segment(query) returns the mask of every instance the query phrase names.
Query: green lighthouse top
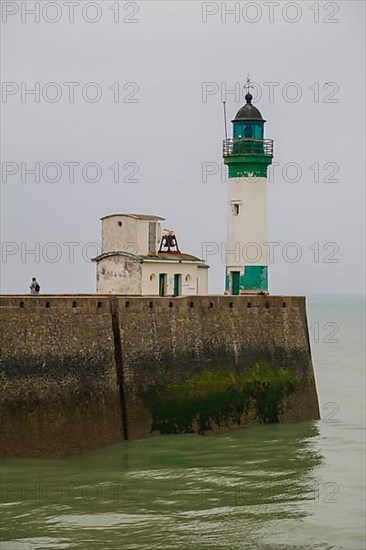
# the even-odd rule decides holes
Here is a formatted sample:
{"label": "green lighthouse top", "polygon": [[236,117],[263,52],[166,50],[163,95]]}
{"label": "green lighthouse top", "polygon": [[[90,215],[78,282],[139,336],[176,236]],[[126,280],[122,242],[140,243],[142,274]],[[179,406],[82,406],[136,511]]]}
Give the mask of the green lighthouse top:
{"label": "green lighthouse top", "polygon": [[268,166],[272,163],[273,153],[273,140],[264,138],[264,127],[265,121],[260,112],[252,103],[253,97],[250,91],[251,84],[248,76],[246,85],[247,89],[247,93],[245,97],[246,103],[237,113],[235,117],[232,121],[233,125],[233,137],[225,139],[223,145],[223,155],[225,164],[227,164],[229,169],[229,178],[244,177],[266,177]]}
{"label": "green lighthouse top", "polygon": [[264,122],[263,118],[260,112],[252,103],[253,96],[248,92],[245,97],[246,103],[237,113],[235,117],[232,121],[233,122],[245,120],[260,120]]}

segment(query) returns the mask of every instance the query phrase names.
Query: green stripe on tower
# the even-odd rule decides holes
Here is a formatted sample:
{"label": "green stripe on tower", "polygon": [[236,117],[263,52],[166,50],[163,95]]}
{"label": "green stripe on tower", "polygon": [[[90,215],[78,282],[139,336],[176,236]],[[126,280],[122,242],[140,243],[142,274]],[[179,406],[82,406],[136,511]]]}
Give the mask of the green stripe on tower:
{"label": "green stripe on tower", "polygon": [[244,274],[241,278],[241,287],[246,290],[268,291],[268,266],[244,266]]}
{"label": "green stripe on tower", "polygon": [[[240,271],[235,269],[226,272],[226,280],[225,289],[227,293],[234,294],[243,293],[246,291],[268,292],[268,266],[244,266]],[[237,279],[239,283],[239,292],[237,292]]]}
{"label": "green stripe on tower", "polygon": [[253,155],[247,155],[245,156],[238,156],[226,157],[224,160],[225,164],[228,165],[229,174],[229,178],[246,177],[267,177],[267,171],[268,167],[272,162],[272,157]]}

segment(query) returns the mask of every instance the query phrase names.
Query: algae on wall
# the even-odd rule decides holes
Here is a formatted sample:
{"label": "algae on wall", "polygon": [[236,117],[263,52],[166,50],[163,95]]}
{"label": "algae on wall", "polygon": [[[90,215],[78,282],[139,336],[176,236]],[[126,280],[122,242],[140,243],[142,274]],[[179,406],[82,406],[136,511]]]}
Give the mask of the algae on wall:
{"label": "algae on wall", "polygon": [[241,425],[249,410],[254,409],[257,420],[261,423],[274,423],[279,422],[279,415],[284,411],[286,404],[286,399],[297,389],[306,383],[306,379],[298,378],[291,370],[283,368],[274,369],[266,363],[257,363],[243,372],[232,372],[224,370],[205,370],[180,384],[169,384],[164,388],[150,392],[147,396],[147,401],[153,418],[151,431],[158,430],[161,434],[182,433],[193,433],[197,432],[203,434],[210,429],[236,424]]}

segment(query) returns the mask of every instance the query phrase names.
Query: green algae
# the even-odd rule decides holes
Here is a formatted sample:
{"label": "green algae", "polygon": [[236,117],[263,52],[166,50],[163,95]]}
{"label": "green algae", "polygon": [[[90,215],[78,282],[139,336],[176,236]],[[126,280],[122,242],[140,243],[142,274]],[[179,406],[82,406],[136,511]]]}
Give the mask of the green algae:
{"label": "green algae", "polygon": [[291,371],[283,368],[274,369],[266,363],[257,363],[250,368],[240,372],[234,372],[223,370],[206,370],[191,377],[183,383],[169,384],[163,389],[153,391],[148,397],[148,402],[152,416],[152,422],[151,431],[156,430],[163,434],[193,433],[197,432],[202,434],[216,427],[223,427],[235,424],[240,425],[250,408],[254,410],[257,420],[262,423],[278,423],[280,414],[285,411],[286,399],[298,388],[304,384],[304,380],[300,379]]}

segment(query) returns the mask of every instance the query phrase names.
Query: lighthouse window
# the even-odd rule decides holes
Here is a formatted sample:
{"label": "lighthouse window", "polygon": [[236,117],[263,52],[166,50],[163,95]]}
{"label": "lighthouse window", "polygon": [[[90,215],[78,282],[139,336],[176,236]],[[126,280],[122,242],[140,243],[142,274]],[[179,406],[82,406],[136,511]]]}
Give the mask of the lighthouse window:
{"label": "lighthouse window", "polygon": [[253,136],[253,129],[251,125],[247,125],[245,128],[244,132],[245,138],[252,138]]}
{"label": "lighthouse window", "polygon": [[236,203],[234,203],[232,207],[233,213],[234,216],[238,216],[240,212],[240,204]]}

